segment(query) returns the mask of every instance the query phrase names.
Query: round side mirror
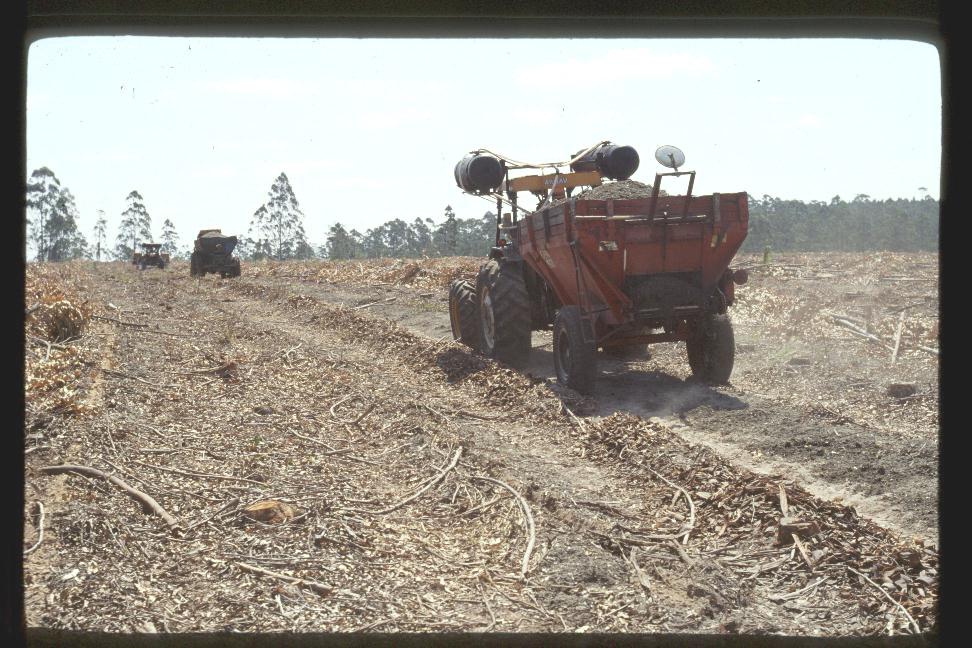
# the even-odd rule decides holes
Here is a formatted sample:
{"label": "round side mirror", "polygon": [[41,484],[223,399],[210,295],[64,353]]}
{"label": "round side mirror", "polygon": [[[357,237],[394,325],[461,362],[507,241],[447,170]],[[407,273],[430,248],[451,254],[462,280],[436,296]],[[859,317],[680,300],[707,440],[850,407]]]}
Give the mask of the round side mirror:
{"label": "round side mirror", "polygon": [[666,167],[676,169],[684,165],[685,161],[685,155],[679,148],[669,145],[665,145],[658,148],[655,153],[656,160],[662,165]]}

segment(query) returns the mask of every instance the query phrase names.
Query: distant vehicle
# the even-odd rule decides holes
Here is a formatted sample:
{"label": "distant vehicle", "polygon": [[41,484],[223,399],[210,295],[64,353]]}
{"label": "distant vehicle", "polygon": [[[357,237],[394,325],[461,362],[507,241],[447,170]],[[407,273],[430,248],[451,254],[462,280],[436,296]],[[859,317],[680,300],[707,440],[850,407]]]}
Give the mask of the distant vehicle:
{"label": "distant vehicle", "polygon": [[223,235],[220,229],[208,229],[200,231],[194,243],[194,250],[190,257],[190,276],[195,277],[204,276],[208,273],[217,273],[224,277],[239,277],[241,273],[240,259],[231,255],[238,242],[237,236]]}
{"label": "distant vehicle", "polygon": [[153,266],[163,270],[170,260],[170,255],[165,253],[161,253],[162,244],[156,243],[141,243],[142,252],[135,252],[133,255],[133,264],[144,270],[146,267]]}

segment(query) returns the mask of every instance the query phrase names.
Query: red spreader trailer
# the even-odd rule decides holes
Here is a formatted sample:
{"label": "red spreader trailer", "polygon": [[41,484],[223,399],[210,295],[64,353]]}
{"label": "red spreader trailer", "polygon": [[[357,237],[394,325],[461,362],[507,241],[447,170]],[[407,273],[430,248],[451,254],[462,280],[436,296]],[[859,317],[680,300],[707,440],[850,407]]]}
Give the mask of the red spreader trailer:
{"label": "red spreader trailer", "polygon": [[[613,192],[592,190],[571,199],[570,190],[577,186],[600,187],[603,176],[624,181],[637,169],[637,156],[612,163],[611,154],[625,148],[602,142],[570,160],[571,172],[510,178],[509,171],[526,167],[480,150],[472,154],[477,160],[488,155],[502,171],[502,180],[492,185],[497,175],[463,176],[457,166],[457,182],[469,193],[490,194],[497,199],[497,213],[501,213],[504,197],[513,210],[498,218],[495,243],[475,282],[454,281],[450,289],[450,311],[454,338],[513,366],[523,366],[529,357],[531,331],[553,327],[554,364],[558,382],[582,392],[593,392],[597,373],[598,348],[608,352],[658,342],[685,341],[692,374],[706,382],[727,382],[733,367],[734,339],[727,309],[733,302],[734,284],[746,283],[746,271],[729,268],[748,231],[748,205],[746,192],[692,196],[695,171],[678,171],[685,157],[673,147],[661,147],[655,158],[675,171],[657,174],[647,196],[626,199],[589,197]],[[689,176],[686,195],[669,195],[659,187],[667,176]],[[528,190],[544,200],[537,210],[520,215],[515,195]],[[584,167],[584,155],[595,163]]]}

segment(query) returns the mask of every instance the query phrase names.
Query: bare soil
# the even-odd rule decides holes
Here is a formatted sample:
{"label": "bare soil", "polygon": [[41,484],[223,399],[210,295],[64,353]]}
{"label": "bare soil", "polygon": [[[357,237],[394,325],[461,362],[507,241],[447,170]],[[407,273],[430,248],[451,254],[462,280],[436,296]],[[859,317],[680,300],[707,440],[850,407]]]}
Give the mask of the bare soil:
{"label": "bare soil", "polygon": [[[622,360],[603,356],[597,392],[586,398],[553,383],[549,334],[536,333],[530,367],[515,373],[451,341],[445,297],[449,279],[474,272],[480,260],[245,265],[241,279],[190,279],[185,264],[140,271],[126,264],[70,264],[57,276],[105,319],[90,319],[81,340],[63,343],[83,366],[69,386],[83,407],[46,406],[58,385],[28,386],[25,530],[25,583],[28,626],[115,632],[204,632],[493,631],[881,635],[932,631],[937,622],[937,357],[917,346],[937,347],[937,257],[889,255],[881,259],[808,254],[753,267],[750,283],[739,288],[733,311],[738,359],[730,386],[708,386],[692,381],[680,344],[654,345],[649,355]],[[178,523],[173,529],[107,480],[41,469],[66,464],[96,467],[154,498]],[[65,353],[38,343],[26,350],[35,374]],[[832,314],[853,319],[888,342],[872,342],[834,323]],[[915,383],[916,393],[900,399],[887,395],[887,384]],[[810,525],[811,532],[781,533],[784,516]],[[265,503],[278,514],[258,520],[252,504]],[[903,331],[891,363],[899,320]]]}

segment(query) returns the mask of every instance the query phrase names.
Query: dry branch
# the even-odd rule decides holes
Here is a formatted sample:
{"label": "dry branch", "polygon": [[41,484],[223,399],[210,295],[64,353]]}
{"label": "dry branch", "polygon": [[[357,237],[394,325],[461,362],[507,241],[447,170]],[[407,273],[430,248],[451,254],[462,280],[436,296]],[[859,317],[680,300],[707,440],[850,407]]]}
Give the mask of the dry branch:
{"label": "dry branch", "polygon": [[894,345],[892,353],[891,362],[892,366],[895,363],[898,353],[900,345],[902,329],[903,329],[904,320],[907,309],[902,309],[899,320],[894,339]]}
{"label": "dry branch", "polygon": [[167,384],[159,385],[148,381],[140,377],[114,370],[102,368],[101,371],[107,374],[131,379],[142,383],[157,389],[161,389],[165,388],[172,389],[179,389],[176,386]]}
{"label": "dry branch", "polygon": [[921,631],[917,623],[904,606],[895,600],[881,587],[867,576],[864,574],[854,569],[848,565],[847,569],[863,578],[903,612],[914,629],[916,633],[920,633]]}
{"label": "dry branch", "polygon": [[396,510],[416,499],[431,488],[439,483],[456,465],[463,450],[464,449],[460,446],[449,464],[436,476],[427,482],[425,485],[412,495],[396,504],[380,511],[361,511],[364,512],[379,515],[387,514]]}
{"label": "dry branch", "polygon": [[196,473],[172,468],[162,467],[136,460],[135,459],[134,463],[150,468],[164,472],[168,472],[185,476],[197,478],[205,478],[217,480],[232,481],[254,484],[261,486],[267,485],[263,482],[233,476],[203,473]]}
{"label": "dry branch", "polygon": [[498,501],[499,497],[497,496],[490,500],[460,513],[459,516],[464,516],[469,515],[479,510],[483,510],[487,508]]}
{"label": "dry branch", "polygon": [[304,585],[318,593],[324,595],[329,595],[333,590],[329,587],[318,582],[294,577],[253,566],[239,562],[234,563],[242,569],[249,572],[270,577],[290,583],[297,586]]}
{"label": "dry branch", "polygon": [[892,348],[884,340],[862,329],[844,317],[835,315],[831,315],[834,323],[847,329],[859,336],[879,344],[889,349]]}
{"label": "dry branch", "polygon": [[647,470],[683,495],[687,502],[689,507],[690,517],[683,527],[683,529],[679,531],[678,536],[683,536],[683,543],[686,543],[689,535],[695,524],[695,509],[693,500],[685,489],[672,482],[648,466],[644,466]]}
{"label": "dry branch", "polygon": [[187,335],[159,330],[150,328],[150,325],[145,323],[129,322],[107,317],[96,315],[91,315],[92,318],[107,321],[121,325],[136,328],[143,332],[154,333],[162,335],[167,335],[177,337],[188,337]]}
{"label": "dry branch", "polygon": [[351,448],[344,448],[336,449],[325,443],[317,439],[303,435],[290,429],[290,433],[299,438],[321,446],[327,448],[328,452],[322,452],[316,453],[316,456],[331,456],[369,465],[380,466],[383,464],[347,454],[351,451]]}
{"label": "dry branch", "polygon": [[371,403],[364,411],[361,415],[358,416],[355,420],[351,421],[351,425],[356,425],[362,421],[375,407],[375,403]]}
{"label": "dry branch", "polygon": [[626,561],[632,566],[639,583],[645,590],[650,592],[651,588],[650,580],[647,575],[640,567],[637,562],[635,546],[629,550],[628,556],[624,556],[623,551],[621,552]]}
{"label": "dry branch", "polygon": [[125,326],[133,327],[138,328],[149,328],[150,325],[146,323],[128,322],[113,318],[97,315],[91,315],[91,318],[110,322]]}
{"label": "dry branch", "polygon": [[39,511],[38,530],[38,538],[33,546],[23,552],[25,556],[29,554],[39,547],[43,540],[44,510],[43,504],[39,501],[36,502]]}
{"label": "dry branch", "polygon": [[796,533],[791,533],[792,539],[801,556],[808,566],[812,572],[814,568],[814,565],[807,553],[799,537]]}
{"label": "dry branch", "polygon": [[383,300],[376,301],[357,306],[353,307],[352,311],[353,310],[363,309],[374,305],[381,304],[389,303],[396,300],[398,298],[393,296],[393,297]]}
{"label": "dry branch", "polygon": [[509,485],[499,480],[493,478],[482,476],[473,476],[472,479],[476,480],[487,481],[499,485],[511,493],[516,499],[519,504],[527,523],[528,540],[522,563],[521,572],[521,578],[525,578],[529,570],[529,560],[532,553],[535,542],[535,527],[533,518],[529,506],[523,497]]}
{"label": "dry branch", "polygon": [[829,578],[828,576],[824,576],[802,588],[795,591],[779,595],[770,595],[769,599],[781,602],[797,598],[805,592],[818,586]]}
{"label": "dry branch", "polygon": [[675,540],[671,540],[670,545],[674,548],[676,552],[686,565],[690,567],[694,566],[694,561],[690,558],[679,543]]}
{"label": "dry branch", "polygon": [[462,416],[475,419],[492,421],[501,420],[506,420],[507,417],[501,415],[499,416],[486,416],[478,414],[462,409],[442,408],[446,410]]}
{"label": "dry branch", "polygon": [[39,470],[44,473],[53,475],[73,472],[78,474],[106,479],[120,488],[133,498],[140,502],[145,513],[153,513],[162,517],[172,532],[177,533],[180,529],[178,521],[174,518],[152,497],[134,488],[119,478],[90,467],[73,465],[44,466]]}

